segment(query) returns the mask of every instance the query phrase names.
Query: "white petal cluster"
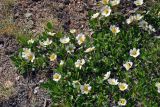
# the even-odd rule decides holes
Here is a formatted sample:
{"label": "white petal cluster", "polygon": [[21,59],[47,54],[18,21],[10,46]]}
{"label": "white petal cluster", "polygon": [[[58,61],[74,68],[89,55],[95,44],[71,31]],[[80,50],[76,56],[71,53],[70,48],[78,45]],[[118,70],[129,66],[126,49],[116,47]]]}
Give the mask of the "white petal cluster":
{"label": "white petal cluster", "polygon": [[61,79],[61,75],[57,73],[56,72],[53,76],[53,80],[57,82]]}
{"label": "white petal cluster", "polygon": [[126,91],[124,90],[128,89],[128,85],[125,83],[119,83],[118,86],[120,91]]}
{"label": "white petal cluster", "polygon": [[102,16],[107,17],[111,14],[111,8],[108,6],[104,6],[101,10],[101,14]]}
{"label": "white petal cluster", "polygon": [[126,99],[122,98],[120,98],[118,102],[118,105],[121,106],[125,106],[127,103]]}
{"label": "white petal cluster", "polygon": [[111,71],[107,72],[104,76],[104,79],[102,80],[106,80],[109,79],[110,75],[111,75]]}
{"label": "white petal cluster", "polygon": [[60,42],[63,44],[65,44],[69,43],[70,39],[71,38],[64,36],[66,37],[60,38]]}
{"label": "white petal cluster", "polygon": [[79,58],[75,63],[75,67],[81,69],[84,64],[85,64],[85,60],[83,59],[79,60]]}
{"label": "white petal cluster", "polygon": [[[129,53],[131,54],[129,55],[135,58],[139,56],[140,54],[140,49],[132,48],[134,49],[131,49]],[[130,64],[131,64],[131,63],[130,62]]]}
{"label": "white petal cluster", "polygon": [[120,4],[120,0],[110,0],[110,4],[113,6],[115,6],[119,4]]}
{"label": "white petal cluster", "polygon": [[95,48],[94,46],[89,48],[88,48],[83,52],[87,53],[91,52],[96,49]]}
{"label": "white petal cluster", "polygon": [[139,22],[139,27],[140,27],[145,30],[149,32],[149,33],[154,32],[156,31],[154,27],[153,26],[148,24],[149,23],[144,20],[141,20],[143,21]]}
{"label": "white petal cluster", "polygon": [[96,13],[92,15],[91,19],[96,19],[100,14],[101,13]]}
{"label": "white petal cluster", "polygon": [[52,53],[49,58],[51,62],[52,61],[55,61],[57,59],[57,55],[54,53]]}
{"label": "white petal cluster", "polygon": [[76,47],[72,44],[70,44],[66,46],[66,49],[67,53],[71,53],[69,54],[73,53]]}
{"label": "white petal cluster", "polygon": [[160,82],[158,82],[154,85],[158,88],[158,93],[160,93]]}
{"label": "white petal cluster", "polygon": [[44,41],[40,41],[40,45],[44,47],[48,46],[48,45],[52,44],[52,40],[50,40],[47,38],[48,39]]}
{"label": "white petal cluster", "polygon": [[132,68],[133,62],[129,61],[130,62],[125,62],[127,63],[123,64],[123,68],[124,66],[127,71],[131,68]]}
{"label": "white petal cluster", "polygon": [[27,60],[33,62],[35,60],[35,56],[34,53],[31,52],[31,49],[25,48],[23,48],[22,57]]}
{"label": "white petal cluster", "polygon": [[33,41],[35,40],[31,39],[26,42],[29,44],[33,44],[35,42]]}
{"label": "white petal cluster", "polygon": [[70,29],[70,33],[72,33],[72,34],[76,33],[76,29]]}
{"label": "white petal cluster", "polygon": [[118,83],[118,79],[110,78],[109,77],[108,82],[110,85],[118,85],[119,81]]}
{"label": "white petal cluster", "polygon": [[86,38],[84,34],[83,33],[79,33],[81,34],[78,34],[76,38],[77,40],[79,45],[80,45],[85,42]]}
{"label": "white petal cluster", "polygon": [[80,86],[81,92],[83,94],[88,94],[91,90],[92,87],[88,84],[85,84]]}
{"label": "white petal cluster", "polygon": [[53,36],[57,33],[47,32],[48,35]]}
{"label": "white petal cluster", "polygon": [[116,34],[120,32],[120,31],[119,27],[114,26],[116,25],[112,25],[111,24],[110,29],[114,35],[115,34]]}
{"label": "white petal cluster", "polygon": [[143,0],[137,0],[133,2],[135,3],[134,4],[137,6],[139,6],[143,4]]}
{"label": "white petal cluster", "polygon": [[109,2],[109,0],[103,0],[100,2],[104,5],[108,4]]}
{"label": "white petal cluster", "polygon": [[143,17],[141,14],[137,14],[135,15],[131,15],[127,20],[126,18],[126,23],[129,24],[133,23],[132,22],[141,20]]}

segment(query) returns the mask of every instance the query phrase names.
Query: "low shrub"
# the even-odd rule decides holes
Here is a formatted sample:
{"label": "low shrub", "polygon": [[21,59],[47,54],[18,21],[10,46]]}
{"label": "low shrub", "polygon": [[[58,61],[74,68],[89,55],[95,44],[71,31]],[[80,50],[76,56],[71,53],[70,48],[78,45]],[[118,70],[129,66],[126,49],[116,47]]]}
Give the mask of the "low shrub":
{"label": "low shrub", "polygon": [[[151,16],[145,13],[141,14],[138,11],[126,16],[118,10],[119,0],[113,0],[108,4],[107,0],[103,0],[100,2],[103,6],[100,11],[92,15],[89,22],[91,30],[88,34],[84,33],[81,33],[76,36],[76,30],[72,30],[68,33],[56,32],[58,33],[53,33],[53,25],[49,22],[45,31],[40,36],[33,40],[33,39],[22,38],[21,41],[22,47],[19,51],[19,54],[14,56],[12,59],[17,67],[22,73],[45,69],[53,72],[52,77],[45,83],[41,85],[47,89],[53,100],[53,106],[63,106],[67,107],[74,106],[91,107],[95,106],[99,107],[104,106],[129,106],[127,107],[136,106],[141,106],[158,107],[160,98],[159,94],[160,92],[160,85],[159,62],[160,58],[159,56],[160,50],[159,45],[160,41],[152,36],[152,35],[156,34],[158,28],[157,26],[159,22],[158,17],[155,23],[156,28],[148,22]],[[132,3],[137,7],[143,4],[142,0],[138,0]]]}

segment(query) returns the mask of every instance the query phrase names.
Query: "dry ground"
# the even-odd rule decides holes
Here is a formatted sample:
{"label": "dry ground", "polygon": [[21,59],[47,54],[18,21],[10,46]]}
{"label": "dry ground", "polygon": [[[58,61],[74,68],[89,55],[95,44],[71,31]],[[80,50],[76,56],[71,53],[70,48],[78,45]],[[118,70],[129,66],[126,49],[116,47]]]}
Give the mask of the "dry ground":
{"label": "dry ground", "polygon": [[88,28],[86,21],[87,19],[88,10],[92,8],[93,2],[92,0],[88,2],[85,0],[28,0],[0,0],[0,107],[46,107],[50,106],[50,99],[45,90],[41,89],[39,86],[40,83],[46,80],[46,76],[48,75],[45,71],[41,71],[37,74],[33,73],[32,75],[24,77],[19,74],[16,69],[12,63],[10,57],[18,50],[19,46],[16,40],[17,36],[22,35],[29,34],[27,35],[33,34],[35,35],[43,31],[43,27],[45,26],[48,21],[53,22],[57,30],[62,30],[67,31],[72,28],[78,29],[79,33],[82,30],[87,30]]}

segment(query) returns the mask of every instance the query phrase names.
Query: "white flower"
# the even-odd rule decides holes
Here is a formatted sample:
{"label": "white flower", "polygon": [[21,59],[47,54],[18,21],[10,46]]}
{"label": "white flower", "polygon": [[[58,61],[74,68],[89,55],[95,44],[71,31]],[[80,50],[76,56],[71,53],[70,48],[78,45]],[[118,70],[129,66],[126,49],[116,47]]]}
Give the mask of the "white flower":
{"label": "white flower", "polygon": [[70,38],[65,36],[66,37],[60,38],[60,42],[64,44],[67,44],[70,40]]}
{"label": "white flower", "polygon": [[119,83],[118,86],[121,91],[123,91],[127,89],[128,87],[129,86],[125,83]]}
{"label": "white flower", "polygon": [[26,42],[29,44],[31,44],[35,42],[33,41],[35,40],[31,39]]}
{"label": "white flower", "polygon": [[75,63],[75,67],[78,68],[80,68],[80,70],[85,63],[85,60],[83,59],[80,60],[77,60]]}
{"label": "white flower", "polygon": [[78,44],[80,45],[85,42],[86,38],[84,34],[81,33],[77,35],[76,39],[78,40]]}
{"label": "white flower", "polygon": [[119,27],[114,26],[116,25],[112,25],[111,24],[110,29],[112,32],[112,33],[116,34],[120,32],[120,31]]}
{"label": "white flower", "polygon": [[51,62],[52,61],[55,61],[57,59],[57,55],[54,53],[52,53],[49,58]]}
{"label": "white flower", "polygon": [[134,18],[134,20],[138,21],[142,19],[144,17],[140,14],[137,14],[133,16]]}
{"label": "white flower", "polygon": [[158,88],[158,93],[160,93],[160,82],[158,82],[154,85]]}
{"label": "white flower", "polygon": [[79,81],[77,80],[76,80],[72,82],[73,87],[76,88],[77,88],[81,85]]}
{"label": "white flower", "polygon": [[160,88],[158,88],[158,93],[160,93]]}
{"label": "white flower", "polygon": [[118,102],[118,105],[121,106],[125,106],[127,103],[126,99],[122,98],[120,98]]}
{"label": "white flower", "polygon": [[135,58],[139,56],[140,54],[140,49],[138,49],[134,48],[130,50],[130,56],[131,56]]}
{"label": "white flower", "polygon": [[148,28],[151,32],[155,32],[156,31],[155,28],[154,29],[152,25],[149,25]]}
{"label": "white flower", "polygon": [[111,8],[108,6],[106,6],[102,8],[101,11],[101,15],[107,17],[111,14]]}
{"label": "white flower", "polygon": [[47,32],[48,35],[53,36],[57,33]]}
{"label": "white flower", "polygon": [[57,82],[61,79],[61,75],[57,73],[56,72],[53,76],[53,80]]}
{"label": "white flower", "polygon": [[153,29],[153,26],[148,24],[149,23],[143,20],[140,22],[139,23],[139,27],[140,27],[149,32],[149,33],[154,32],[156,31],[154,27]]}
{"label": "white flower", "polygon": [[147,22],[143,20],[140,22],[139,23],[139,27],[143,28],[143,29],[147,30],[148,26],[148,22]]}
{"label": "white flower", "polygon": [[139,6],[143,4],[143,0],[137,0],[133,2],[135,3],[134,4],[137,6]]}
{"label": "white flower", "polygon": [[111,85],[118,85],[119,81],[118,83],[118,79],[110,78],[109,80],[108,78],[108,83]]}
{"label": "white flower", "polygon": [[134,15],[133,16],[131,15],[126,21],[127,24],[129,24],[133,22],[134,21],[138,21],[142,19],[144,17],[140,14],[138,14]]}
{"label": "white flower", "polygon": [[92,15],[91,19],[94,19],[98,17],[100,13],[96,13]]}
{"label": "white flower", "polygon": [[62,59],[60,62],[61,67],[63,64],[64,66],[64,61]]}
{"label": "white flower", "polygon": [[22,57],[27,60],[33,62],[35,60],[35,56],[31,51],[31,49],[25,48],[24,48],[22,53]]}
{"label": "white flower", "polygon": [[102,0],[101,3],[105,5],[109,3],[109,0]]}
{"label": "white flower", "polygon": [[91,47],[87,49],[83,52],[87,53],[91,52],[96,49],[94,48],[96,47]]}
{"label": "white flower", "polygon": [[91,86],[89,84],[85,84],[80,86],[81,92],[83,94],[88,94],[91,90]]}
{"label": "white flower", "polygon": [[68,44],[70,45],[66,46],[66,51],[71,54],[73,52],[74,52],[75,47],[76,48],[73,44]]}
{"label": "white flower", "polygon": [[134,62],[129,62],[131,61],[127,62],[124,64],[123,65],[127,71],[132,67],[133,63]]}
{"label": "white flower", "polygon": [[120,0],[111,0],[110,2],[112,6],[118,5],[120,2]]}
{"label": "white flower", "polygon": [[52,40],[50,40],[47,38],[48,39],[42,42],[40,40],[40,45],[44,47],[45,47],[51,44],[52,42]]}
{"label": "white flower", "polygon": [[155,86],[158,88],[160,88],[160,82],[156,82]]}
{"label": "white flower", "polygon": [[104,75],[104,79],[102,80],[107,80],[110,76],[111,72],[110,71],[108,72]]}
{"label": "white flower", "polygon": [[70,29],[70,33],[73,33],[71,34],[76,33],[76,29]]}
{"label": "white flower", "polygon": [[126,23],[129,24],[133,22],[134,20],[134,16],[130,16],[127,20],[126,18]]}

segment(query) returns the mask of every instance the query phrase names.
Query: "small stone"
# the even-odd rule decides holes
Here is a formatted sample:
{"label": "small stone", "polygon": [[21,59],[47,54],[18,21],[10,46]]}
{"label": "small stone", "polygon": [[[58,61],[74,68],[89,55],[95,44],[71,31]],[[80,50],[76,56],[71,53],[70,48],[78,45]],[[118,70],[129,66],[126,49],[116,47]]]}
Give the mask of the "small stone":
{"label": "small stone", "polygon": [[37,87],[39,86],[35,87],[34,92],[34,94],[37,94],[38,90],[39,92],[39,87]]}
{"label": "small stone", "polygon": [[25,16],[26,17],[28,18],[32,16],[32,13],[26,13]]}
{"label": "small stone", "polygon": [[43,79],[39,81],[39,83],[43,83],[45,81]]}
{"label": "small stone", "polygon": [[16,78],[17,82],[20,78],[20,76],[17,76]]}

